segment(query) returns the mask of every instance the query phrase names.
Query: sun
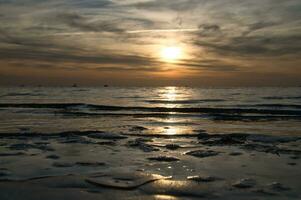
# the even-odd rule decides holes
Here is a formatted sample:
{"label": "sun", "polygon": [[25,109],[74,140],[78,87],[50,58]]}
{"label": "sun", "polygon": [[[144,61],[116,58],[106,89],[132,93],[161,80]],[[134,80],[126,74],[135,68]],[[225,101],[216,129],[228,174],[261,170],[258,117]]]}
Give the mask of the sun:
{"label": "sun", "polygon": [[169,46],[171,47],[166,47],[162,48],[161,53],[161,57],[166,61],[171,61],[169,62],[174,61],[180,59],[182,53],[182,49],[179,47],[173,46]]}

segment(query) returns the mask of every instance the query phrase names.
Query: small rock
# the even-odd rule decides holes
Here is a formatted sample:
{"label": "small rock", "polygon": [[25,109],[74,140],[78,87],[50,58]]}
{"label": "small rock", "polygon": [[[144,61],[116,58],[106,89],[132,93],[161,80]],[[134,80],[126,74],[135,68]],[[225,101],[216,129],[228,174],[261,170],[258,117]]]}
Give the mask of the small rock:
{"label": "small rock", "polygon": [[297,163],[291,162],[286,164],[293,166],[297,165]]}
{"label": "small rock", "polygon": [[144,131],[149,129],[141,126],[133,126],[133,127],[128,130],[131,131],[140,131],[138,132]]}
{"label": "small rock", "polygon": [[280,183],[278,182],[274,182],[270,184],[267,186],[273,190],[277,191],[281,191],[290,190],[290,188],[284,186]]}
{"label": "small rock", "polygon": [[185,153],[188,155],[189,155],[201,158],[213,156],[215,156],[219,154],[220,153],[215,151],[209,150],[194,150],[196,151],[192,151]]}
{"label": "small rock", "polygon": [[151,145],[144,143],[146,141],[150,141],[142,138],[138,138],[132,141],[128,141],[128,144],[127,145],[131,147],[137,147],[141,149],[142,151],[146,152],[159,151],[159,149],[154,147]]}
{"label": "small rock", "polygon": [[0,153],[0,157],[14,156],[25,155],[25,153],[21,152],[10,152],[12,153],[6,152],[8,153]]}
{"label": "small rock", "polygon": [[46,158],[51,159],[59,159],[60,157],[54,154],[46,156]]}
{"label": "small rock", "polygon": [[7,176],[8,176],[12,173],[11,172],[4,170],[5,171],[0,171],[0,177]]}
{"label": "small rock", "polygon": [[179,161],[179,159],[175,157],[163,156],[160,156],[156,157],[152,157],[148,158],[149,160],[160,161],[168,162]]}
{"label": "small rock", "polygon": [[168,144],[164,146],[166,147],[166,148],[171,150],[175,150],[179,148],[180,148],[180,146],[175,144]]}
{"label": "small rock", "polygon": [[188,176],[187,179],[190,180],[198,182],[212,182],[220,179],[212,176]]}
{"label": "small rock", "polygon": [[88,135],[87,136],[91,138],[98,139],[114,140],[117,139],[124,139],[128,137],[119,134],[111,133],[102,132],[98,132],[96,133],[92,133]]}
{"label": "small rock", "polygon": [[228,154],[231,156],[235,156],[242,155],[242,153],[240,152],[232,152]]}
{"label": "small rock", "polygon": [[56,162],[52,164],[54,165],[52,166],[57,167],[71,167],[75,165],[73,163],[63,162]]}
{"label": "small rock", "polygon": [[292,159],[299,159],[300,157],[296,155],[294,155],[289,157]]}
{"label": "small rock", "polygon": [[234,187],[239,188],[249,188],[254,187],[256,183],[255,180],[251,179],[242,179],[238,181],[231,185]]}
{"label": "small rock", "polygon": [[276,194],[268,190],[264,189],[254,189],[254,192],[266,195],[274,195]]}
{"label": "small rock", "polygon": [[85,166],[103,166],[106,164],[103,162],[90,162],[87,161],[83,162],[76,162],[76,165]]}
{"label": "small rock", "polygon": [[98,142],[95,144],[102,145],[107,145],[114,146],[117,144],[115,142],[111,141],[101,141],[103,142]]}

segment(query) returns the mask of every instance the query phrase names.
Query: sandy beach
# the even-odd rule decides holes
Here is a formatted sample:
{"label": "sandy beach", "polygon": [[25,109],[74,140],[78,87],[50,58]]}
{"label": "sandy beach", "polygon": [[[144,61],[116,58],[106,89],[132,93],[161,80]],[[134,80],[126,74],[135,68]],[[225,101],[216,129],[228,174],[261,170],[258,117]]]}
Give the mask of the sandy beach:
{"label": "sandy beach", "polygon": [[[299,169],[301,152],[300,145],[301,137],[289,137],[239,134],[219,135],[209,135],[203,132],[192,135],[166,136],[143,136],[141,131],[136,131],[134,135],[125,135],[94,131],[88,132],[70,132],[66,133],[37,135],[33,134],[20,136],[12,135],[1,136],[1,143],[0,198],[4,200],[9,199],[105,199],[195,199],[203,198],[208,199],[260,199],[300,199],[300,180],[296,177],[301,177],[301,173]],[[130,127],[138,129],[142,130],[142,127]]]}
{"label": "sandy beach", "polygon": [[[10,89],[1,89],[0,94],[0,200],[80,199],[236,199],[301,199],[300,165],[301,155],[300,118],[301,114],[297,87],[284,90],[274,89],[253,90],[232,89],[150,88],[18,88],[13,94]],[[274,95],[275,91],[281,91],[281,99]],[[255,94],[251,99],[250,93]]]}

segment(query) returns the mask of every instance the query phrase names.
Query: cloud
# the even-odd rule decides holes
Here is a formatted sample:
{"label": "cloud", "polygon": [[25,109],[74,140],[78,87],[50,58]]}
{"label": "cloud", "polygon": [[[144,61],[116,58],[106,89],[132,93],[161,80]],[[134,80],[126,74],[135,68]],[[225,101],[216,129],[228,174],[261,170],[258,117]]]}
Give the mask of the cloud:
{"label": "cloud", "polygon": [[265,57],[286,55],[299,55],[301,52],[301,35],[286,35],[282,36],[268,35],[260,35],[258,36],[241,36],[233,37],[221,36],[219,40],[215,41],[210,41],[202,40],[202,37],[200,37],[193,43],[198,47],[206,48],[208,51],[216,53],[222,55],[249,56]]}
{"label": "cloud", "polygon": [[140,2],[131,4],[128,6],[139,8],[137,9],[156,10],[165,10],[167,9],[181,12],[184,11],[190,10],[190,11],[196,8],[196,4],[197,5],[201,4],[207,1],[205,0],[176,0],[172,1],[168,0],[149,0],[151,1]]}
{"label": "cloud", "polygon": [[[68,63],[84,64],[88,65],[99,66],[100,69],[103,64],[104,67],[110,65],[113,71],[115,66],[123,67],[123,69],[129,69],[144,70],[152,66],[160,66],[160,62],[155,59],[147,57],[135,55],[126,55],[110,53],[104,54],[99,54],[95,55],[91,54],[88,55],[83,52],[56,51],[44,50],[39,50],[39,51],[29,48],[20,48],[18,49],[0,49],[0,60],[15,61],[17,60],[23,62],[33,62],[38,61],[40,62],[53,64],[53,66],[57,66],[59,63],[63,67]],[[85,69],[84,65],[82,68]]]}
{"label": "cloud", "polygon": [[213,36],[220,35],[221,33],[221,29],[219,25],[215,24],[202,24],[197,28],[199,28],[198,32],[199,36]]}
{"label": "cloud", "polygon": [[248,70],[256,72],[262,70],[274,72],[282,67],[287,73],[295,70],[300,62],[301,46],[301,2],[297,0],[227,0],[123,0],[54,0],[50,1],[38,0],[0,0],[0,58],[1,66],[9,66],[19,62],[19,67],[34,66],[39,69],[94,70],[98,73],[110,71],[134,74],[136,70],[142,72],[163,72],[173,69],[166,67],[169,63],[163,63],[160,59],[157,50],[163,46],[176,45],[183,47],[183,51],[188,57],[175,63],[177,69],[189,70],[200,76],[205,72],[235,73],[239,74]]}
{"label": "cloud", "polygon": [[74,28],[78,29],[82,31],[86,31],[105,32],[110,32],[121,33],[125,31],[123,29],[118,27],[118,23],[114,23],[112,20],[108,21],[101,21],[93,22],[89,22],[87,18],[83,17],[83,16],[76,13],[61,13],[57,15],[57,20],[61,20],[59,21],[66,24],[72,28]]}

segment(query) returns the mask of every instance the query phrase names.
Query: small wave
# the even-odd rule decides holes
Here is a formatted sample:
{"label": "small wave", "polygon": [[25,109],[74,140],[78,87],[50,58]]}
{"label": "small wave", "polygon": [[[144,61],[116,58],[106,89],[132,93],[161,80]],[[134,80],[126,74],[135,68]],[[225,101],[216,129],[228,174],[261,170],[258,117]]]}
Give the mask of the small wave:
{"label": "small wave", "polygon": [[206,102],[223,102],[226,100],[218,99],[203,99],[201,100],[172,100],[174,101],[168,100],[145,100],[144,102],[150,103],[167,104],[194,104]]}
{"label": "small wave", "polygon": [[267,97],[263,97],[263,99],[272,100],[288,100],[301,99],[301,96],[286,96],[282,97],[278,96],[269,96]]}
{"label": "small wave", "polygon": [[286,115],[301,116],[301,110],[281,109],[275,109],[269,108],[271,109],[259,108],[237,108],[239,107],[231,108],[224,108],[202,107],[185,107],[181,108],[157,107],[138,107],[130,106],[126,107],[120,106],[112,106],[100,105],[77,103],[66,103],[60,104],[56,103],[40,104],[34,104],[30,103],[26,104],[7,104],[3,103],[5,104],[0,104],[0,108],[33,108],[37,109],[41,108],[56,109],[75,110],[79,108],[87,108],[87,110],[100,111],[121,111],[148,112],[171,113],[197,113],[201,114],[208,113],[218,114],[222,113],[229,114],[258,114],[281,115]]}
{"label": "small wave", "polygon": [[120,97],[116,97],[114,98],[123,99],[141,99],[145,97],[139,96],[118,96]]}
{"label": "small wave", "polygon": [[236,121],[253,122],[257,122],[262,121],[260,122],[273,121],[294,120],[300,121],[301,119],[301,115],[240,115],[234,114],[236,115],[222,114],[212,114],[208,115],[208,117],[216,121]]}
{"label": "small wave", "polygon": [[0,96],[3,97],[11,97],[26,96],[42,96],[42,94],[34,93],[7,93],[7,94]]}
{"label": "small wave", "polygon": [[253,105],[235,105],[238,107],[259,107],[274,108],[286,108],[301,109],[301,105],[297,104],[255,104]]}

